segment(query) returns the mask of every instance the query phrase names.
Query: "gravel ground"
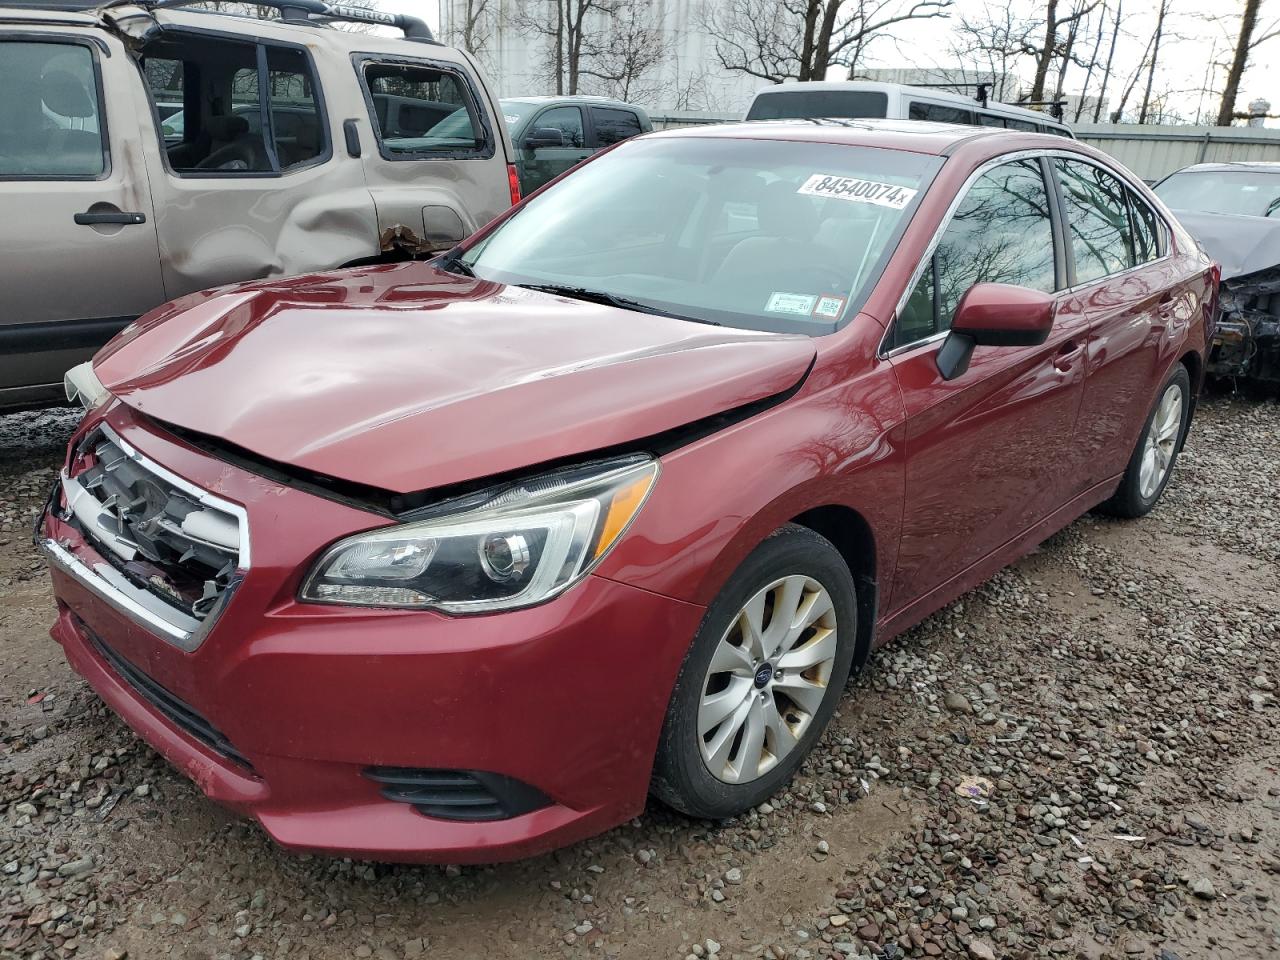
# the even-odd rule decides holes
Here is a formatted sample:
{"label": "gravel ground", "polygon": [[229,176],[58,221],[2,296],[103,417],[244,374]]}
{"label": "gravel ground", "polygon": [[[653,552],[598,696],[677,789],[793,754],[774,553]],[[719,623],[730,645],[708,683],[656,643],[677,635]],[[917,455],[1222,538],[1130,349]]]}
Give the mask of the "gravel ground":
{"label": "gravel ground", "polygon": [[1165,503],[1140,523],[1084,517],[1027,558],[878,653],[851,689],[828,734],[788,793],[735,822],[693,822],[658,808],[600,838],[544,858],[493,868],[413,868],[290,856],[271,846],[259,829],[214,807],[105,710],[62,660],[46,633],[52,604],[46,576],[25,535],[74,421],[62,413],[0,417],[0,757],[0,953],[30,957],[176,957],[238,960],[259,957],[495,958],[564,957],[774,958],[913,957],[1247,958],[1280,956],[1280,744],[1275,741],[1280,658],[1280,403],[1218,397],[1205,403]]}

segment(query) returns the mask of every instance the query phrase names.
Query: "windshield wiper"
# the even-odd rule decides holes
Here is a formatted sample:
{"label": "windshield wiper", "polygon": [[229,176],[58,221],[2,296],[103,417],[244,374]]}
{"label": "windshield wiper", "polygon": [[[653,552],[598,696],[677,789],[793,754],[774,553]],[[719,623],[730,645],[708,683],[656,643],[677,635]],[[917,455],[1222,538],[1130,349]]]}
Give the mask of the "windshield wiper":
{"label": "windshield wiper", "polygon": [[462,252],[461,247],[456,246],[439,258],[438,262],[440,269],[472,278],[477,277],[470,265],[461,260]]}
{"label": "windshield wiper", "polygon": [[632,311],[709,325],[720,326],[717,321],[680,314],[624,297],[601,291],[570,285],[531,283],[516,284],[523,288],[590,302],[600,303]]}

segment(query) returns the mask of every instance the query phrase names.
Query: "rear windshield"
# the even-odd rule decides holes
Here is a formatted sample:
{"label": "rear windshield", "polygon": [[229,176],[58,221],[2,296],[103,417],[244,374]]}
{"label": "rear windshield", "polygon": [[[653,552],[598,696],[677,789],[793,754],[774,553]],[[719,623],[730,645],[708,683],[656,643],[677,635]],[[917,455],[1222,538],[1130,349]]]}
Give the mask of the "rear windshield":
{"label": "rear windshield", "polygon": [[[941,161],[937,157],[868,147],[742,139],[681,137],[634,140],[590,162],[537,197],[462,257],[478,277],[514,285],[570,287],[627,300],[645,309],[738,328],[816,334],[830,333],[856,312],[873,287]],[[634,322],[644,323],[643,313],[633,313]]]}
{"label": "rear windshield", "polygon": [[810,119],[822,118],[885,118],[887,110],[887,96],[884,92],[832,90],[797,90],[762,93],[757,95],[746,116],[747,120]]}
{"label": "rear windshield", "polygon": [[1275,218],[1280,217],[1280,168],[1274,173],[1259,171],[1190,171],[1174,174],[1154,188],[1156,193],[1171,209],[1199,212],[1218,213]]}
{"label": "rear windshield", "polygon": [[387,159],[404,159],[490,155],[492,147],[467,81],[460,74],[446,68],[413,64],[366,62],[363,77],[375,119],[380,150]]}

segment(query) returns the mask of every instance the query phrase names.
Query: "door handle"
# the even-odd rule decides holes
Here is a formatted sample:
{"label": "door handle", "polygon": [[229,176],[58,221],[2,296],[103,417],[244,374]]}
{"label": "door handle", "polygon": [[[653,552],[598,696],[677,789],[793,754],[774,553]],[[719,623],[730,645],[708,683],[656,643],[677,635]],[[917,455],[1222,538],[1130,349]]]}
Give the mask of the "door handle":
{"label": "door handle", "polygon": [[74,224],[91,226],[98,225],[137,225],[146,223],[146,215],[140,212],[134,212],[113,211],[111,212],[83,212],[74,214]]}
{"label": "door handle", "polygon": [[1071,338],[1062,344],[1053,360],[1053,365],[1059,372],[1066,372],[1071,369],[1081,350],[1081,344]]}

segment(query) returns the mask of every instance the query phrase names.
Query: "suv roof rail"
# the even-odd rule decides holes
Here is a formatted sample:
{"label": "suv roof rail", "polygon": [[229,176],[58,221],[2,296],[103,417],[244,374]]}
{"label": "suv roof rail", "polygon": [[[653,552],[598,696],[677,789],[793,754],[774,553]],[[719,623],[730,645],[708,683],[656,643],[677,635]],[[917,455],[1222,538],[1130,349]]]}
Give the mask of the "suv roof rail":
{"label": "suv roof rail", "polygon": [[[281,22],[296,24],[320,24],[337,21],[386,26],[401,30],[407,40],[438,44],[427,24],[420,18],[404,14],[393,14],[374,9],[349,4],[324,2],[326,0],[247,0],[246,6],[271,7],[279,10]],[[149,10],[195,6],[202,0],[108,0],[95,6],[99,9],[130,5]],[[215,13],[219,11],[204,10],[195,12]],[[91,9],[95,4],[85,4]]]}

